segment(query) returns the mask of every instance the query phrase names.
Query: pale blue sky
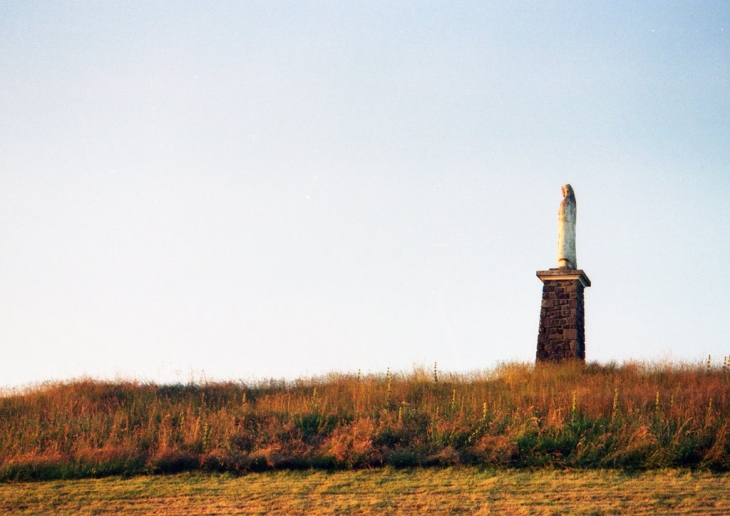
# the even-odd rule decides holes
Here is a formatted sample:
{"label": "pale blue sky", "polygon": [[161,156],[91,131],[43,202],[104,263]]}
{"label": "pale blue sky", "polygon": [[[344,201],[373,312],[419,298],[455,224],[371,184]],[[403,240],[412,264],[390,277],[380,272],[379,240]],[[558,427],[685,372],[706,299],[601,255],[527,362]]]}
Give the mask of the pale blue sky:
{"label": "pale blue sky", "polygon": [[330,372],[409,370],[415,364],[455,371],[487,368],[505,360],[534,361],[541,290],[535,271],[556,266],[557,211],[562,183],[572,183],[578,200],[578,262],[594,283],[585,293],[588,360],[698,360],[730,353],[730,2],[24,2],[0,3],[0,343],[0,387],[81,376],[135,378],[160,382],[300,376]]}

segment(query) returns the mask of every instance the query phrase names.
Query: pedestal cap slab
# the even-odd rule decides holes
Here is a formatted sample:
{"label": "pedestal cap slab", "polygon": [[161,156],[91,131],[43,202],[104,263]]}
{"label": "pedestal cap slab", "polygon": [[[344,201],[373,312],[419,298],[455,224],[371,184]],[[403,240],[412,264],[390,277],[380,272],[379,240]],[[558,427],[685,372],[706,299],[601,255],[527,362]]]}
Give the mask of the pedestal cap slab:
{"label": "pedestal cap slab", "polygon": [[590,287],[591,283],[584,271],[579,269],[559,268],[553,268],[543,271],[537,271],[536,274],[539,279],[544,283],[550,280],[576,280],[580,282],[583,287]]}

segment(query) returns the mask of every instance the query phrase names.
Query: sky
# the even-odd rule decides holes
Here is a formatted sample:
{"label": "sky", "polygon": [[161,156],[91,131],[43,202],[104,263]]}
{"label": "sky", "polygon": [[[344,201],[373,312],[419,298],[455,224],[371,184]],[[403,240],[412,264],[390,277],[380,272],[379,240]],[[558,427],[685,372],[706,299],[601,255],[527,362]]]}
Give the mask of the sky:
{"label": "sky", "polygon": [[468,372],[511,361],[534,362],[542,285],[535,272],[557,266],[557,214],[563,184],[571,183],[577,196],[577,262],[592,281],[585,298],[588,361],[721,361],[730,351],[730,8],[727,1],[432,1],[351,1],[150,2],[97,2],[5,1],[0,11],[0,386],[14,387],[82,377],[160,382],[289,379],[330,373],[383,373],[437,365],[441,371]]}

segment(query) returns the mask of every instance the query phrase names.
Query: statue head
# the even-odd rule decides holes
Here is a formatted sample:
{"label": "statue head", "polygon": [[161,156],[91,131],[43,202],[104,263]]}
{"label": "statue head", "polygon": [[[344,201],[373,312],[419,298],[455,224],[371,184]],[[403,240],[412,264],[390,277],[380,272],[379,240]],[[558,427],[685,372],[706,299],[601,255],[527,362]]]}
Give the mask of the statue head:
{"label": "statue head", "polygon": [[570,184],[566,184],[562,186],[562,193],[563,197],[575,199],[575,195],[573,191],[572,187]]}

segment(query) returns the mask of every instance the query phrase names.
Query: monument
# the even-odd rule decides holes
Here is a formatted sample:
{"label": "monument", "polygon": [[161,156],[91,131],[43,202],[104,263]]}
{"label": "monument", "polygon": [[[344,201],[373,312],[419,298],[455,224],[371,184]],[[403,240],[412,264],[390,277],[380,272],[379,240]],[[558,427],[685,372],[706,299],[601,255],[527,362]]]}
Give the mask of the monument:
{"label": "monument", "polygon": [[543,283],[543,289],[536,357],[536,362],[559,362],[567,360],[585,360],[585,338],[584,289],[592,285],[585,272],[577,268],[576,245],[576,223],[577,207],[575,195],[571,185],[567,184],[562,187],[563,199],[560,205],[558,215],[558,267],[543,271],[537,271],[537,276]]}

